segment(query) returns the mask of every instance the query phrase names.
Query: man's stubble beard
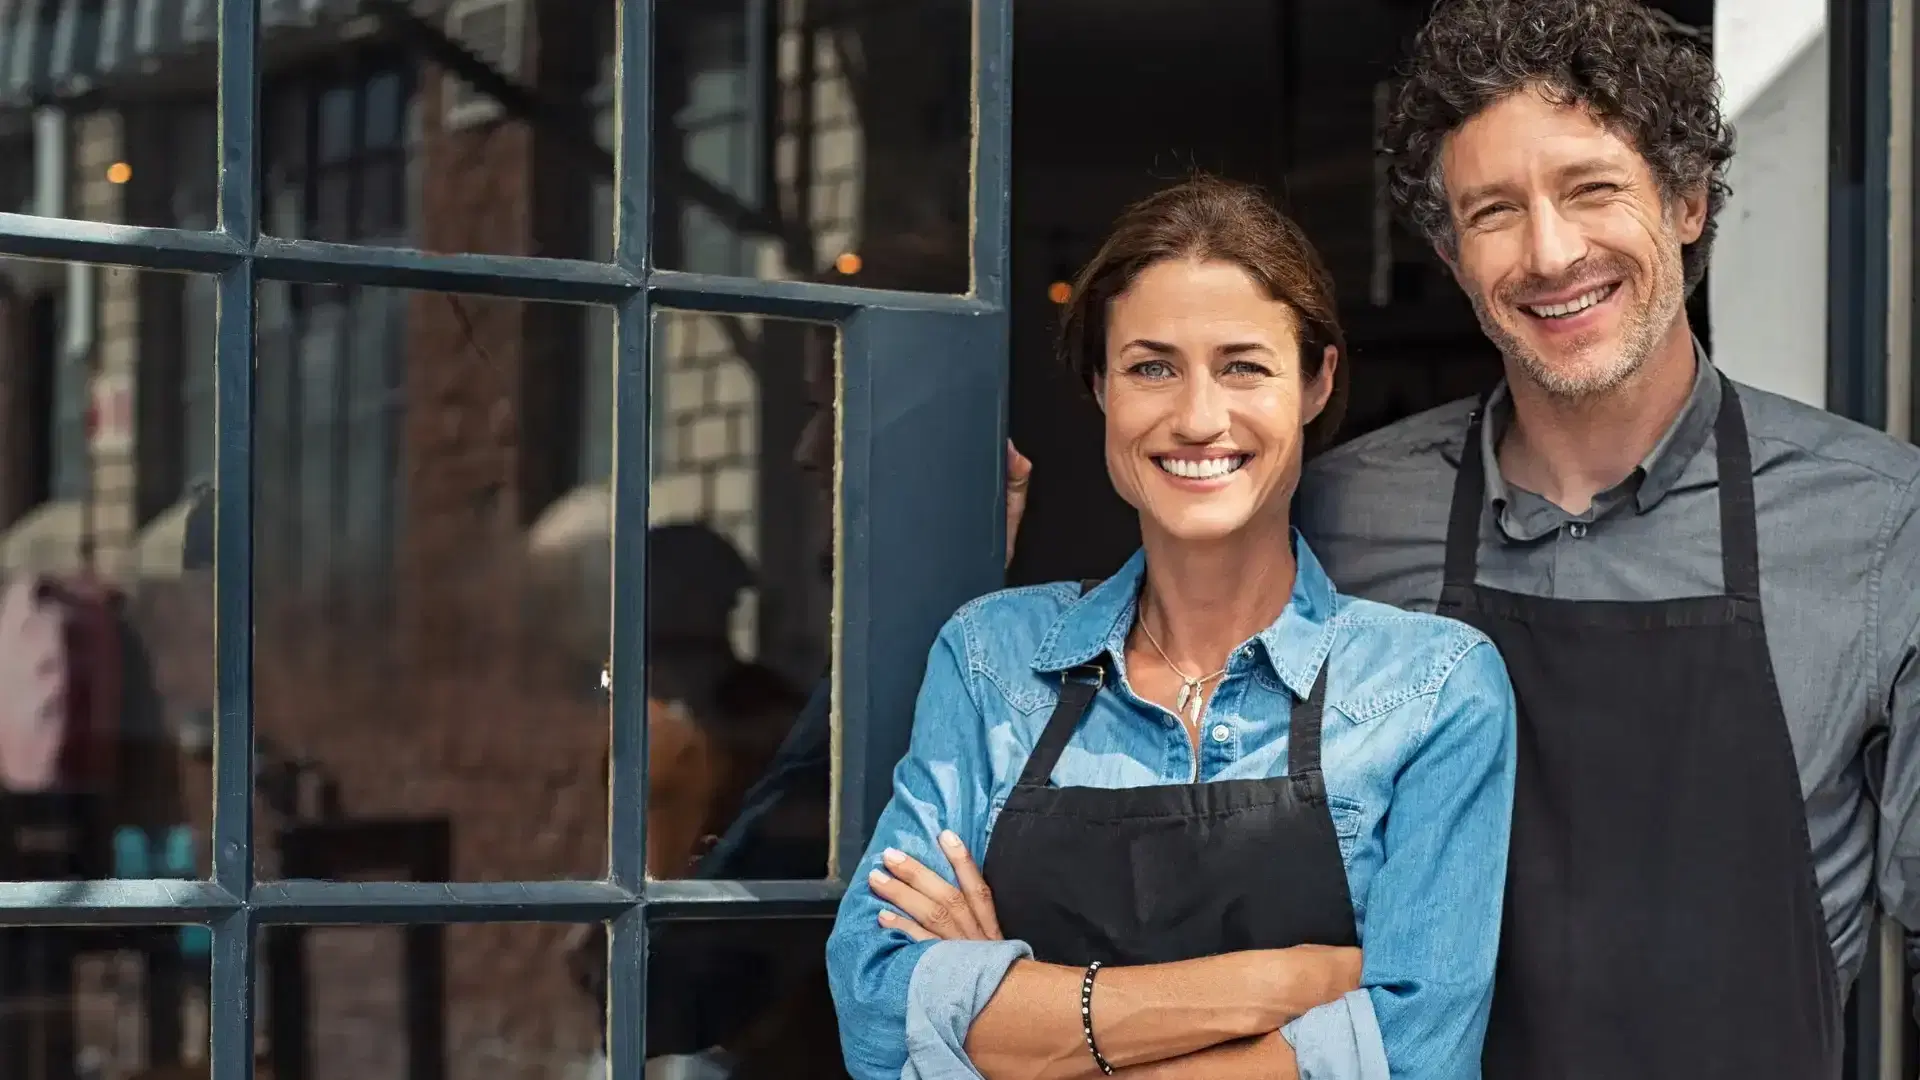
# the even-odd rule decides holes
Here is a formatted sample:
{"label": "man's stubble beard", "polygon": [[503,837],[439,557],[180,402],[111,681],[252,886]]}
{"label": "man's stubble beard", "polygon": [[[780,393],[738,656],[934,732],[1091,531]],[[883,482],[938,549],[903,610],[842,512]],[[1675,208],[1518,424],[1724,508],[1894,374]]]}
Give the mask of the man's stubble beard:
{"label": "man's stubble beard", "polygon": [[[1504,300],[1490,300],[1476,290],[1469,290],[1469,298],[1484,333],[1511,365],[1548,396],[1575,405],[1619,389],[1641,370],[1685,305],[1684,275],[1678,238],[1669,232],[1663,239],[1660,261],[1649,281],[1652,286],[1651,299],[1624,313],[1614,353],[1603,365],[1553,365],[1492,313],[1496,303],[1510,311],[1518,309]],[[1575,355],[1608,346],[1605,341],[1577,347]],[[1632,274],[1623,274],[1618,288],[1624,289],[1634,281]]]}

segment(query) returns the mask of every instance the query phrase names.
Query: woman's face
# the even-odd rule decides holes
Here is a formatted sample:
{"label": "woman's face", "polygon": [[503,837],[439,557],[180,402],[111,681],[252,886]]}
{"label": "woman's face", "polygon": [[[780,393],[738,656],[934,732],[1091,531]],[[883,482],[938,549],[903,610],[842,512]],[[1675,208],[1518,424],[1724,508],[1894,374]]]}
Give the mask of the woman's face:
{"label": "woman's face", "polygon": [[1095,384],[1106,418],[1106,457],[1117,492],[1141,513],[1143,529],[1194,541],[1222,539],[1256,522],[1283,521],[1300,472],[1304,426],[1324,408],[1333,384],[1334,349],[1329,348],[1317,378],[1303,379],[1297,317],[1289,306],[1273,299],[1238,265],[1225,261],[1172,260],[1149,266],[1111,304],[1107,322],[1106,372]]}

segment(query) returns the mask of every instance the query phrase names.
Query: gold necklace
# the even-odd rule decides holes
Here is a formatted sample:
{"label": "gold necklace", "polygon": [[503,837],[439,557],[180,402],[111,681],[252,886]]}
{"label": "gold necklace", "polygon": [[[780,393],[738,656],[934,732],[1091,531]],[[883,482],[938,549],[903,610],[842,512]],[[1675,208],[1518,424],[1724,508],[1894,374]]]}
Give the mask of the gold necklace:
{"label": "gold necklace", "polygon": [[1168,666],[1183,682],[1176,698],[1176,712],[1182,715],[1189,727],[1197,728],[1204,699],[1203,689],[1206,684],[1226,674],[1226,667],[1209,675],[1198,677],[1188,676],[1170,657],[1151,632],[1142,610],[1139,622],[1140,628],[1147,639]]}

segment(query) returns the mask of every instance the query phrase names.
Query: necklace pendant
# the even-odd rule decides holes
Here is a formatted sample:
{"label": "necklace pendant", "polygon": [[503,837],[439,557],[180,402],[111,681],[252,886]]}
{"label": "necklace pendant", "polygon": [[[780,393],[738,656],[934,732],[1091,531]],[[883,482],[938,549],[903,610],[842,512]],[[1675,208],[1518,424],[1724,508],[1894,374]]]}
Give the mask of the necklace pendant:
{"label": "necklace pendant", "polygon": [[1184,681],[1177,694],[1175,703],[1176,711],[1185,716],[1189,702],[1193,696],[1194,684],[1190,681]]}

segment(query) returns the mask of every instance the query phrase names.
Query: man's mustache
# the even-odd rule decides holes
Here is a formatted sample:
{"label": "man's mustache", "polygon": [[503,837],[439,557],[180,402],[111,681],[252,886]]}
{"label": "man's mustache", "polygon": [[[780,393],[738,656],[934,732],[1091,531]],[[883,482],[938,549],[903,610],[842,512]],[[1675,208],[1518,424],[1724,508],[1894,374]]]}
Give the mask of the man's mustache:
{"label": "man's mustache", "polygon": [[1596,262],[1584,260],[1556,278],[1534,277],[1521,281],[1500,291],[1500,299],[1507,304],[1518,306],[1537,302],[1539,297],[1583,293],[1602,286],[1626,280],[1631,274],[1632,266],[1619,258]]}

